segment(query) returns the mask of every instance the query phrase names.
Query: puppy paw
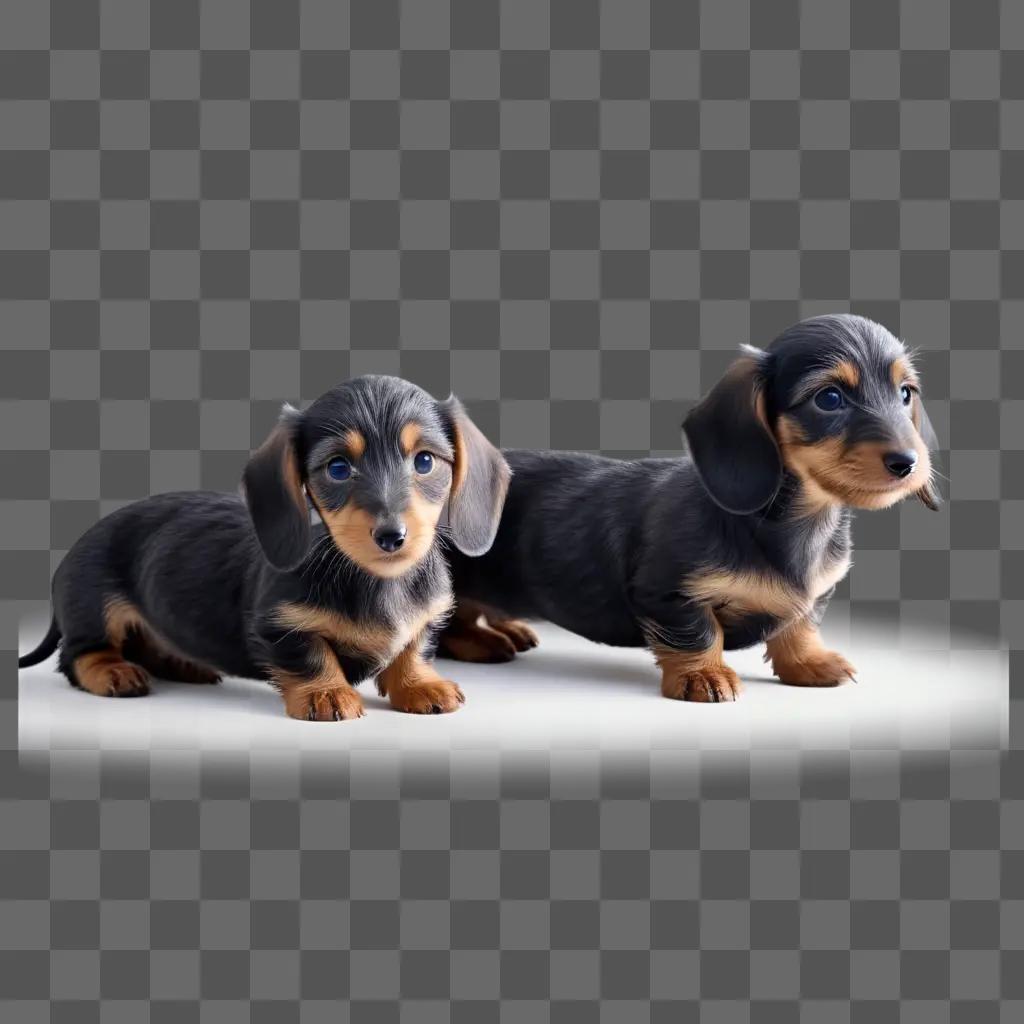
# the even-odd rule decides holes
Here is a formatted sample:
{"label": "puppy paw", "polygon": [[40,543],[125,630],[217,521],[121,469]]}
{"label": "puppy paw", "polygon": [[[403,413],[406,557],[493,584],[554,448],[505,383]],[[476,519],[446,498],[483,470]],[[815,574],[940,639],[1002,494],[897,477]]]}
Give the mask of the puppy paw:
{"label": "puppy paw", "polygon": [[113,666],[108,670],[108,687],[107,696],[116,697],[133,697],[146,696],[150,692],[147,673],[140,667],[127,662],[123,662]]}
{"label": "puppy paw", "polygon": [[438,652],[441,656],[461,661],[490,664],[503,663],[514,660],[517,652],[516,645],[510,637],[494,629],[475,626],[458,627],[449,627],[440,638]]}
{"label": "puppy paw", "polygon": [[496,621],[488,620],[492,629],[508,638],[511,642],[516,653],[521,653],[534,648],[539,645],[539,638],[534,630],[522,620],[506,619]]}
{"label": "puppy paw", "polygon": [[662,683],[662,694],[671,699],[707,703],[731,702],[736,700],[743,686],[737,674],[728,665],[722,665],[674,673],[665,672]]}
{"label": "puppy paw", "polygon": [[835,686],[849,679],[855,681],[856,668],[840,654],[824,648],[820,650],[803,652],[799,659],[772,659],[773,670],[782,682],[789,685],[812,686]]}
{"label": "puppy paw", "polygon": [[114,697],[141,697],[149,694],[149,677],[145,670],[136,664],[123,660],[112,653],[96,652],[76,659],[74,666],[75,681],[80,688],[97,696]]}
{"label": "puppy paw", "polygon": [[297,689],[284,694],[286,712],[292,718],[310,721],[339,721],[355,719],[364,716],[363,702],[358,693],[350,686],[346,686],[323,689]]}
{"label": "puppy paw", "polygon": [[434,714],[449,713],[458,709],[466,700],[461,690],[455,683],[445,680],[437,680],[411,686],[389,689],[388,694],[391,704],[396,710],[416,714]]}

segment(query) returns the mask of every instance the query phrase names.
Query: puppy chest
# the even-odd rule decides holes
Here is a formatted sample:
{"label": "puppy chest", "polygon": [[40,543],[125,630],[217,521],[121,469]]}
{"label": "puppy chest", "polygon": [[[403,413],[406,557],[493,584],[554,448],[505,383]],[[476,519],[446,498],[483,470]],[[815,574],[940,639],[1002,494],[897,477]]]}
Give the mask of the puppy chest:
{"label": "puppy chest", "polygon": [[827,594],[846,573],[850,565],[848,554],[840,557],[822,560],[809,569],[804,580],[799,584],[771,571],[710,570],[692,574],[684,582],[683,591],[691,598],[709,604],[724,627],[768,635],[775,625],[808,615],[821,595]]}
{"label": "puppy chest", "polygon": [[392,638],[389,652],[388,663],[408,645],[421,639],[432,624],[447,617],[451,611],[453,600],[451,596],[447,594],[426,603],[396,615],[392,627]]}
{"label": "puppy chest", "polygon": [[446,595],[415,606],[396,609],[372,619],[355,619],[337,611],[301,604],[284,604],[278,608],[278,619],[283,626],[325,641],[340,659],[363,666],[362,676],[373,674],[392,662],[396,656],[409,645],[420,641],[429,625],[450,611],[451,597]]}

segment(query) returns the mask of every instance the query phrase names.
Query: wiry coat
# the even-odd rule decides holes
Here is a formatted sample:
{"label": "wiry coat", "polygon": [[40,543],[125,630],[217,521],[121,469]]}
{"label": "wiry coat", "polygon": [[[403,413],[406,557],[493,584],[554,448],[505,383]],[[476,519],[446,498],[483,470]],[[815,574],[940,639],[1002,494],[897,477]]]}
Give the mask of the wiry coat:
{"label": "wiry coat", "polygon": [[936,443],[919,397],[919,383],[904,347],[884,327],[862,318],[842,315],[813,318],[788,329],[764,351],[749,348],[683,423],[690,454],[680,458],[625,461],[567,452],[505,451],[514,475],[495,542],[483,558],[450,557],[459,609],[441,641],[443,652],[471,660],[505,660],[535,642],[514,618],[544,618],[598,643],[650,647],[663,663],[665,694],[690,699],[731,699],[739,685],[734,673],[720,662],[719,651],[769,641],[769,654],[791,681],[836,681],[853,670],[842,658],[825,665],[816,629],[830,594],[850,565],[850,507],[879,508],[915,492],[933,508],[939,499],[932,483],[929,451]]}
{"label": "wiry coat", "polygon": [[[282,691],[290,715],[314,718],[343,718],[362,713],[350,687],[373,675],[403,710],[453,710],[462,694],[430,674],[426,664],[436,629],[448,613],[452,599],[448,567],[440,549],[442,529],[455,546],[477,554],[491,543],[508,478],[507,465],[469,420],[457,401],[438,402],[410,383],[394,378],[369,376],[338,385],[302,413],[290,409],[246,467],[243,496],[201,492],[162,494],[124,507],[95,524],[70,550],[53,579],[53,623],[41,646],[18,661],[21,667],[39,662],[60,645],[59,666],[73,684],[100,695],[131,696],[147,693],[147,675],[212,683],[222,674],[269,679]],[[447,508],[447,526],[438,522]]]}
{"label": "wiry coat", "polygon": [[[690,459],[647,459],[627,461],[575,453],[504,450],[513,475],[501,524],[490,552],[479,559],[449,554],[457,596],[516,617],[545,619],[593,641],[618,646],[648,646],[660,639],[678,646],[708,646],[708,629],[702,607],[689,607],[683,582],[713,567],[723,571],[774,576],[795,592],[813,593],[813,579],[848,560],[850,548],[849,511],[842,508],[804,519],[793,515],[796,484],[789,481],[765,514],[740,516],[725,513],[707,494]],[[726,649],[746,647],[767,638],[782,622],[779,614],[747,615],[724,628]]]}

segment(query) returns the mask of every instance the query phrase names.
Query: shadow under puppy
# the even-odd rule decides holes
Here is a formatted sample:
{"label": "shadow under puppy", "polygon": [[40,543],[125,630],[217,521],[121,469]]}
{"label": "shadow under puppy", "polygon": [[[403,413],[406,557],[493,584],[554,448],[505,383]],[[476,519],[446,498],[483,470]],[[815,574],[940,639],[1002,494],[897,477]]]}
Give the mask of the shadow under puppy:
{"label": "shadow under puppy", "polygon": [[937,443],[922,404],[918,377],[902,344],[881,325],[854,315],[815,317],[789,328],[763,351],[749,347],[683,422],[689,458],[622,461],[575,453],[505,451],[514,474],[495,543],[482,559],[451,557],[457,602],[456,612],[440,640],[439,653],[466,661],[503,661],[537,644],[535,633],[517,618],[542,617],[596,642],[651,648],[662,671],[662,693],[669,698],[712,702],[735,700],[741,681],[723,659],[723,651],[765,642],[774,673],[787,684],[832,685],[854,675],[853,665],[824,646],[817,630],[829,597],[850,566],[850,508],[881,509],[915,493],[933,510],[938,504],[929,452]]}
{"label": "shadow under puppy", "polygon": [[[378,690],[400,711],[427,713],[454,711],[464,700],[458,686],[441,678],[428,660],[436,632],[452,607],[450,580],[439,538],[443,531],[466,554],[482,554],[493,540],[509,477],[508,466],[453,398],[439,403],[416,386],[394,377],[364,376],[333,388],[301,413],[287,406],[278,425],[245,467],[243,497],[206,492],[163,494],[124,507],[95,524],[71,549],[53,578],[53,622],[39,648],[19,660],[19,668],[41,662],[60,645],[59,666],[73,685],[103,697],[146,695],[149,675],[188,682],[216,682],[221,673],[268,679],[279,689],[290,717],[324,721],[361,717],[364,705],[352,685],[376,674]],[[447,503],[447,525],[438,524]]]}

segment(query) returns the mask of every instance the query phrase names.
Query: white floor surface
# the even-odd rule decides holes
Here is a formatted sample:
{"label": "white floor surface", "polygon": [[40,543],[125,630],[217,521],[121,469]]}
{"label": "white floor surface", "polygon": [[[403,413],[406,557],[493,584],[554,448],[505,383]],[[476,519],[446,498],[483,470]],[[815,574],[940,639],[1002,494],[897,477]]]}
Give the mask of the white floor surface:
{"label": "white floor surface", "polygon": [[[415,716],[393,712],[369,682],[360,687],[368,710],[364,719],[340,723],[310,723],[288,720],[276,692],[266,683],[231,678],[213,687],[156,681],[148,698],[105,700],[71,688],[50,662],[21,672],[19,682],[19,741],[23,752],[76,751],[235,751],[258,757],[258,752],[291,749],[518,751],[688,749],[725,751],[804,750],[822,751],[967,748],[986,749],[1005,744],[1008,713],[1008,672],[1005,652],[928,650],[926,641],[900,652],[881,642],[839,646],[858,667],[858,683],[822,689],[783,686],[771,677],[758,649],[726,654],[745,682],[745,691],[735,704],[705,705],[671,701],[660,697],[658,673],[646,651],[598,647],[552,626],[540,624],[541,646],[506,665],[488,666],[439,661],[441,673],[459,683],[468,698],[464,707],[451,715]],[[34,636],[22,636],[22,650],[30,649]]]}

